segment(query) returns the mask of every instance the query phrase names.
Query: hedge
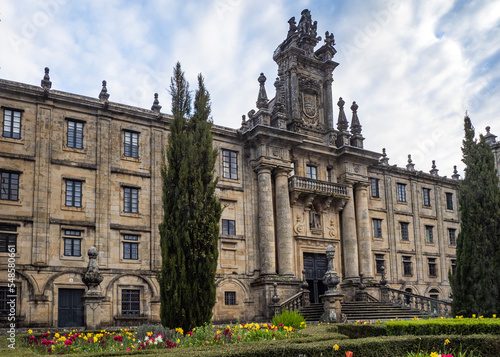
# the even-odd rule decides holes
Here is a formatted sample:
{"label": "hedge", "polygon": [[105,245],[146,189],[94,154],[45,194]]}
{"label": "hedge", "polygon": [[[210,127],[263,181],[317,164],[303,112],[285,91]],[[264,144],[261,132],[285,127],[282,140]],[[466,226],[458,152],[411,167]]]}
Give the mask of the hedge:
{"label": "hedge", "polygon": [[[489,318],[485,319],[471,318],[465,318],[461,319],[443,319],[421,320],[395,321],[385,323],[388,336],[410,335],[443,335],[447,334],[454,335],[491,334],[500,334],[500,319],[493,319]],[[349,333],[339,331],[349,336]]]}
{"label": "hedge", "polygon": [[334,332],[345,335],[352,339],[372,337],[387,336],[385,324],[340,324],[328,328],[329,331]]}

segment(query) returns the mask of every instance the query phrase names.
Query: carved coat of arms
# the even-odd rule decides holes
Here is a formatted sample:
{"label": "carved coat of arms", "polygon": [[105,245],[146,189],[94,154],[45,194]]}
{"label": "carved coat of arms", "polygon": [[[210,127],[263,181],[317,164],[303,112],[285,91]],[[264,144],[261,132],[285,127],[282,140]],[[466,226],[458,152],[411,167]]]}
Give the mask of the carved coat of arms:
{"label": "carved coat of arms", "polygon": [[306,116],[311,119],[315,119],[317,115],[317,99],[315,94],[302,93],[302,98],[303,102],[302,105],[303,111]]}

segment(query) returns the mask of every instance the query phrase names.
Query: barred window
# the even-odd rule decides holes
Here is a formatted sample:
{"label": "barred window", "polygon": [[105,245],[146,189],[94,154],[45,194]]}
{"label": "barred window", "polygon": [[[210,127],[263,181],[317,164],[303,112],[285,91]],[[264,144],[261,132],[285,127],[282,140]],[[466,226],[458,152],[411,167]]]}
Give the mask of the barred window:
{"label": "barred window", "polygon": [[20,111],[12,110],[8,109],[4,109],[3,126],[3,137],[16,139],[20,139],[21,135],[21,116],[22,112]]}
{"label": "barred window", "polygon": [[430,192],[431,190],[427,188],[423,188],[423,197],[424,203],[423,201],[424,206],[428,206],[427,207],[431,206],[430,196]]}
{"label": "barred window", "polygon": [[235,220],[232,220],[222,219],[222,234],[225,235],[234,235],[236,234],[235,229]]}
{"label": "barred window", "polygon": [[380,219],[373,219],[372,222],[373,220],[374,237],[377,238],[382,238],[382,220]]}
{"label": "barred window", "polygon": [[409,241],[409,223],[405,222],[400,222],[401,235],[401,239],[405,241]]}
{"label": "barred window", "polygon": [[84,123],[82,122],[72,120],[68,120],[67,123],[67,147],[70,148],[82,149],[83,147],[83,127]]}
{"label": "barred window", "polygon": [[236,292],[225,292],[225,305],[236,305]]}
{"label": "barred window", "polygon": [[131,213],[138,213],[138,195],[139,189],[136,188],[124,187],[124,212]]}
{"label": "barred window", "polygon": [[124,133],[124,156],[127,157],[137,158],[139,157],[138,153],[139,145],[139,133],[125,130]]}
{"label": "barred window", "polygon": [[15,251],[17,251],[17,226],[15,225],[0,224],[0,252],[10,252],[10,248],[14,248]]}
{"label": "barred window", "polygon": [[449,241],[449,245],[454,246],[456,245],[456,229],[448,229]]}
{"label": "barred window", "polygon": [[140,316],[140,290],[122,289],[122,316],[131,317],[136,317]]}
{"label": "barred window", "polygon": [[222,151],[223,159],[223,178],[236,179],[234,180],[238,179],[238,165],[237,154],[239,154],[235,151],[227,150],[223,149]]}
{"label": "barred window", "polygon": [[9,304],[9,303],[12,299],[16,299],[17,303],[17,299],[16,288],[10,288],[6,286],[2,286],[1,288],[0,286],[0,317],[8,317],[10,312],[11,308],[12,307],[16,308],[17,304],[13,305]]}
{"label": "barred window", "polygon": [[5,200],[14,201],[18,201],[19,197],[19,174],[17,173],[5,171],[1,171],[0,174],[1,179],[0,188],[0,199]]}
{"label": "barred window", "polygon": [[401,183],[399,183],[397,184],[398,194],[398,201],[402,202],[406,202],[406,185]]}
{"label": "barred window", "polygon": [[82,183],[81,181],[71,180],[66,180],[66,192],[65,205],[69,207],[82,207]]}
{"label": "barred window", "polygon": [[374,198],[378,198],[380,197],[379,186],[379,179],[375,178],[371,178],[371,196]]}

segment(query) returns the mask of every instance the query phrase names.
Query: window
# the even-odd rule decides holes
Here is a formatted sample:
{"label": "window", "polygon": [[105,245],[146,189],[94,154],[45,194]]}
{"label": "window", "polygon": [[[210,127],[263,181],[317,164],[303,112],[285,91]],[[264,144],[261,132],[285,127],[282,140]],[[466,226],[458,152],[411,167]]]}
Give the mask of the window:
{"label": "window", "polygon": [[375,238],[382,238],[382,220],[380,219],[373,219],[373,223],[374,235]]}
{"label": "window", "polygon": [[404,241],[409,241],[409,223],[405,222],[400,222],[401,238]]}
{"label": "window", "polygon": [[17,173],[2,171],[0,175],[1,176],[0,193],[0,199],[14,201],[18,201],[19,197],[18,198],[19,188],[19,174]]}
{"label": "window", "polygon": [[122,289],[122,316],[132,317],[136,317],[140,316],[140,290]]}
{"label": "window", "polygon": [[222,234],[225,235],[236,235],[235,230],[235,220],[232,220],[222,219]]}
{"label": "window", "polygon": [[236,179],[234,180],[238,179],[238,171],[237,152],[223,149],[222,151],[223,157],[223,178]]}
{"label": "window", "polygon": [[452,259],[451,262],[451,273],[454,274],[456,273],[456,259]]}
{"label": "window", "polygon": [[449,245],[452,246],[456,246],[456,229],[448,229],[449,241]]}
{"label": "window", "polygon": [[[129,242],[123,242],[123,259],[132,260],[138,260],[138,253],[139,243]],[[136,235],[130,235],[126,234],[123,239],[129,241],[138,241],[140,236]]]}
{"label": "window", "polygon": [[397,184],[398,194],[398,201],[402,202],[406,202],[406,193],[405,188],[406,190],[406,185],[404,184],[399,183]]}
{"label": "window", "polygon": [[127,157],[137,158],[139,157],[138,153],[139,143],[139,133],[130,131],[124,131],[124,156]]}
{"label": "window", "polygon": [[332,168],[328,168],[327,171],[327,181],[329,182],[333,182],[333,178],[332,173],[333,169]]}
{"label": "window", "polygon": [[426,224],[425,228],[426,234],[426,243],[432,244],[434,243],[433,236],[433,226],[427,226]]}
{"label": "window", "polygon": [[423,197],[424,203],[423,201],[424,206],[430,207],[431,206],[430,197],[430,189],[426,188],[423,188]]}
{"label": "window", "polygon": [[373,178],[371,178],[371,197],[375,198],[379,198],[380,197],[379,188],[379,179]]}
{"label": "window", "polygon": [[64,230],[64,255],[67,256],[81,256],[81,238],[73,238],[76,237],[81,237],[82,233],[81,231],[75,230]]}
{"label": "window", "polygon": [[451,193],[446,193],[446,201],[447,209],[449,210],[453,210],[453,194]]}
{"label": "window", "polygon": [[404,256],[402,257],[403,263],[403,275],[406,276],[412,276],[412,265],[411,256]]}
{"label": "window", "polygon": [[236,292],[225,292],[225,305],[236,305]]}
{"label": "window", "polygon": [[[431,289],[429,292],[429,297],[433,299],[439,299],[439,291],[436,289]],[[438,308],[437,302],[433,301],[431,301],[431,307],[430,305],[431,311],[431,312],[436,313]]]}
{"label": "window", "polygon": [[3,133],[3,137],[16,139],[20,139],[21,135],[21,111],[10,110],[8,109],[4,109]]}
{"label": "window", "polygon": [[139,189],[136,188],[124,187],[124,212],[129,213],[138,213],[138,193]]}
{"label": "window", "polygon": [[10,311],[11,307],[15,308],[17,304],[13,305],[9,304],[10,301],[15,298],[17,301],[16,289],[15,287],[13,291],[11,290],[13,289],[6,286],[2,286],[1,288],[0,286],[0,317],[5,317],[9,316]]}
{"label": "window", "polygon": [[306,168],[306,174],[307,178],[317,180],[317,167],[315,166],[307,165]]}
{"label": "window", "polygon": [[83,149],[83,122],[68,120],[67,123],[67,147],[70,148]]}
{"label": "window", "polygon": [[429,274],[430,277],[435,277],[437,276],[436,263],[436,258],[428,258]]}
{"label": "window", "polygon": [[383,254],[375,254],[376,268],[376,273],[378,274],[382,274],[385,267],[385,259]]}
{"label": "window", "polygon": [[7,253],[5,252],[10,252],[9,248],[14,248],[15,251],[17,251],[17,226],[15,225],[0,224],[0,253],[2,252]]}
{"label": "window", "polygon": [[65,205],[69,207],[82,207],[81,203],[82,199],[82,182],[80,181],[70,180],[66,180],[66,196]]}

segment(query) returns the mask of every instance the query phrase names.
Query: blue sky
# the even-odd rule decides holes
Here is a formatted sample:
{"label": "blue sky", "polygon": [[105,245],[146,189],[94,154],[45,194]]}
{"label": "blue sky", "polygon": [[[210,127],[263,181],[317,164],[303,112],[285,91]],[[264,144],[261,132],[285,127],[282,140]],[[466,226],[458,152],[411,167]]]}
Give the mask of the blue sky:
{"label": "blue sky", "polygon": [[174,0],[140,1],[0,0],[0,78],[36,85],[40,84],[44,67],[49,66],[53,89],[94,97],[99,95],[102,80],[107,80],[110,100],[149,109],[156,91],[164,112],[170,112],[170,99],[167,91],[173,66],[180,61],[194,90],[197,73],[203,73],[212,98],[214,124],[238,128],[243,114],[254,108],[257,97],[259,72],[264,72],[268,79],[266,86],[269,98],[275,95],[273,84],[278,69],[272,58],[273,51],[286,37],[289,17],[299,18],[303,8],[310,8],[313,20],[318,21],[318,34],[324,36],[326,30],[335,35],[337,53],[334,60],[341,64],[334,71],[333,95],[335,103],[341,95],[348,104],[356,100],[367,149],[379,152],[385,147],[393,165],[406,166],[407,155],[411,154],[417,169],[428,172],[434,159],[441,174],[451,176],[454,164],[462,171],[460,147],[463,135],[463,116],[467,109],[478,133],[484,133],[488,124],[494,134],[500,135],[500,1],[404,0],[354,0],[284,1],[240,0],[178,1]]}

